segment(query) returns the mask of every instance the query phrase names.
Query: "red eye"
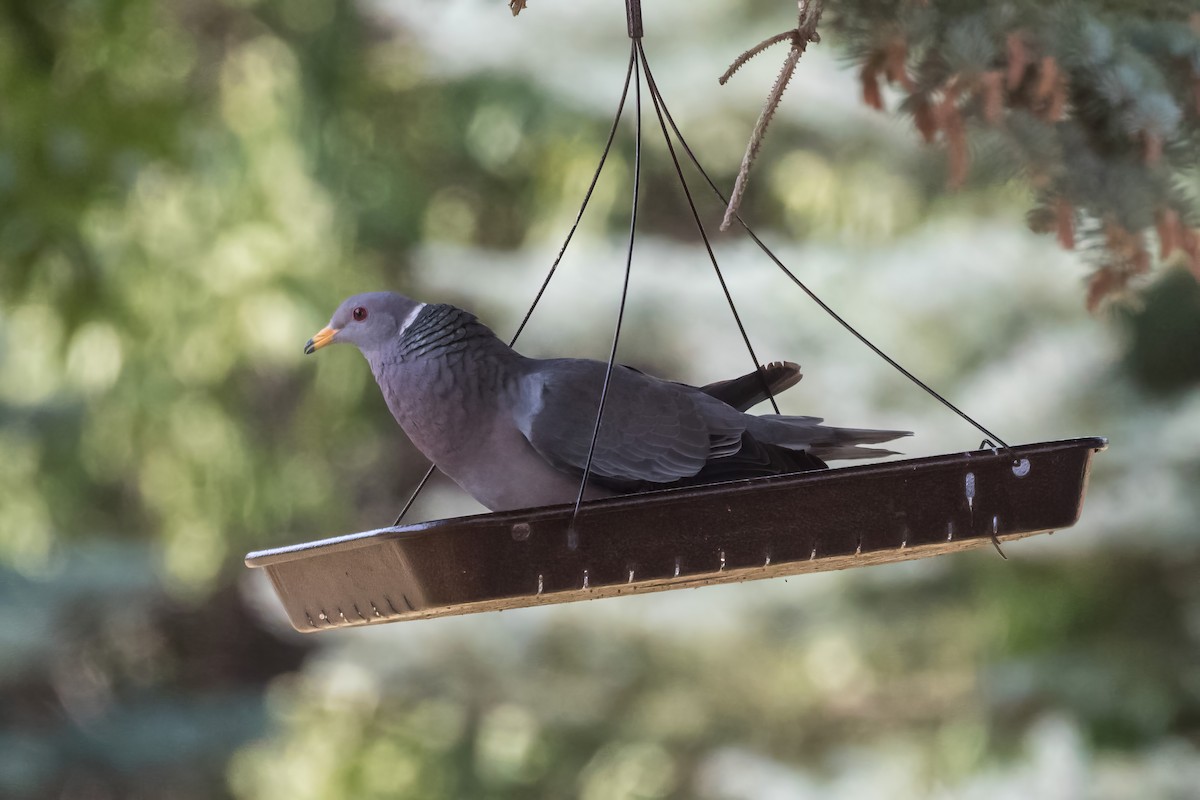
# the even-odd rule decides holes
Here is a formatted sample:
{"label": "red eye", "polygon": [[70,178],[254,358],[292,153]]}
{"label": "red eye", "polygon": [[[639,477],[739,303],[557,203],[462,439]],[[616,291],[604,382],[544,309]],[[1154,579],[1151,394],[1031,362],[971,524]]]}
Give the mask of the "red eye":
{"label": "red eye", "polygon": [[368,316],[368,310],[364,307],[359,307],[353,308],[352,315],[353,319],[358,322],[364,321]]}

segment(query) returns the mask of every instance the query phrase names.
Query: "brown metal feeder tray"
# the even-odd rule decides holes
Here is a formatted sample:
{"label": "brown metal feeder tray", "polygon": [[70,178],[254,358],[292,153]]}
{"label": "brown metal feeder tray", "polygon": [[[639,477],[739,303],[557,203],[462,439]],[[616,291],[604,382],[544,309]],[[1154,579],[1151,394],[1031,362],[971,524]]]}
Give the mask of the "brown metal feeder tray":
{"label": "brown metal feeder tray", "polygon": [[303,632],[573,601],[879,564],[944,554],[1070,527],[1079,517],[1093,454],[1108,446],[1102,437],[1015,446],[1011,451],[983,450],[632,495],[584,503],[576,521],[577,547],[567,547],[571,505],[464,517],[389,528],[252,553],[245,558],[248,567],[265,568],[295,628]]}

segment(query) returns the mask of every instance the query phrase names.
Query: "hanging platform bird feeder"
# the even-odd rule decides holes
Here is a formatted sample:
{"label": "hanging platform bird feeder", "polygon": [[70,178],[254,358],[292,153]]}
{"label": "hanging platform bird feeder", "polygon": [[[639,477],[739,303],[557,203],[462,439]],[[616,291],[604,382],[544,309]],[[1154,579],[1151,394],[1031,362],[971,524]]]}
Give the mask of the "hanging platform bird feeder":
{"label": "hanging platform bird feeder", "polygon": [[572,550],[565,536],[572,519],[571,505],[441,520],[347,536],[249,554],[247,565],[265,569],[296,630],[305,631],[498,610],[866,566],[940,555],[1067,528],[1078,520],[1093,454],[1105,448],[1104,439],[1093,438],[1013,447],[1012,453],[987,450],[653,492],[585,503],[574,522],[580,541]]}
{"label": "hanging platform bird feeder", "polygon": [[817,306],[884,361],[987,437],[978,451],[669,489],[583,502],[617,351],[633,256],[640,188],[643,82],[699,236],[775,414],[780,411],[735,306],[684,174],[680,152],[723,204],[729,202],[693,154],[666,106],[643,48],[640,0],[625,0],[631,49],[624,86],[605,148],[572,229],[512,341],[517,340],[552,279],[586,209],[611,148],[632,86],[636,127],[632,206],[623,286],[608,367],[577,501],[571,504],[399,525],[433,471],[431,467],[392,527],[248,554],[246,564],[266,571],[295,628],[304,631],[515,608],[848,568],[933,556],[1059,530],[1073,525],[1080,516],[1092,455],[1106,448],[1106,440],[1095,438],[1011,446],[905,369],[830,308],[777,257],[733,208],[728,213],[767,258]]}

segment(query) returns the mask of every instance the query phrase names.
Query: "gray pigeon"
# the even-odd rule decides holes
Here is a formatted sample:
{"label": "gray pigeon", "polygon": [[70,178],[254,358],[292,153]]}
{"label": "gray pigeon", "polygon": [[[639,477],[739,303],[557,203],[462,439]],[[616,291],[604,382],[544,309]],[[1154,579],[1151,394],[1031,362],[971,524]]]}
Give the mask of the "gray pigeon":
{"label": "gray pigeon", "polygon": [[[576,499],[594,428],[606,363],[584,359],[531,359],[517,353],[468,312],[450,305],[422,303],[394,293],[379,292],[355,295],[342,303],[328,325],[306,343],[306,354],[339,341],[355,344],[366,358],[395,419],[418,448],[474,498],[493,511],[572,502]],[[821,425],[818,417],[744,414],[767,396],[758,372],[699,388],[662,380],[618,364],[613,370],[586,498],[595,498],[645,490],[826,468],[825,460],[882,456],[894,451],[861,447],[911,434],[898,431],[847,429]],[[778,362],[762,369],[773,394],[801,380],[797,365]]]}

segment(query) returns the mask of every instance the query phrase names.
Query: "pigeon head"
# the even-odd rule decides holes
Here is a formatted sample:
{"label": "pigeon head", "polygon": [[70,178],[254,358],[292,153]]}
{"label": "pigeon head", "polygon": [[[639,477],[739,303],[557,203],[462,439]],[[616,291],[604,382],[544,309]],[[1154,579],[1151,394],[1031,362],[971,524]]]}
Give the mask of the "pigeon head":
{"label": "pigeon head", "polygon": [[352,343],[365,353],[384,346],[398,338],[425,304],[392,292],[376,292],[355,295],[343,301],[330,320],[329,325],[317,333],[306,343],[305,353],[310,354],[327,345],[335,343]]}

